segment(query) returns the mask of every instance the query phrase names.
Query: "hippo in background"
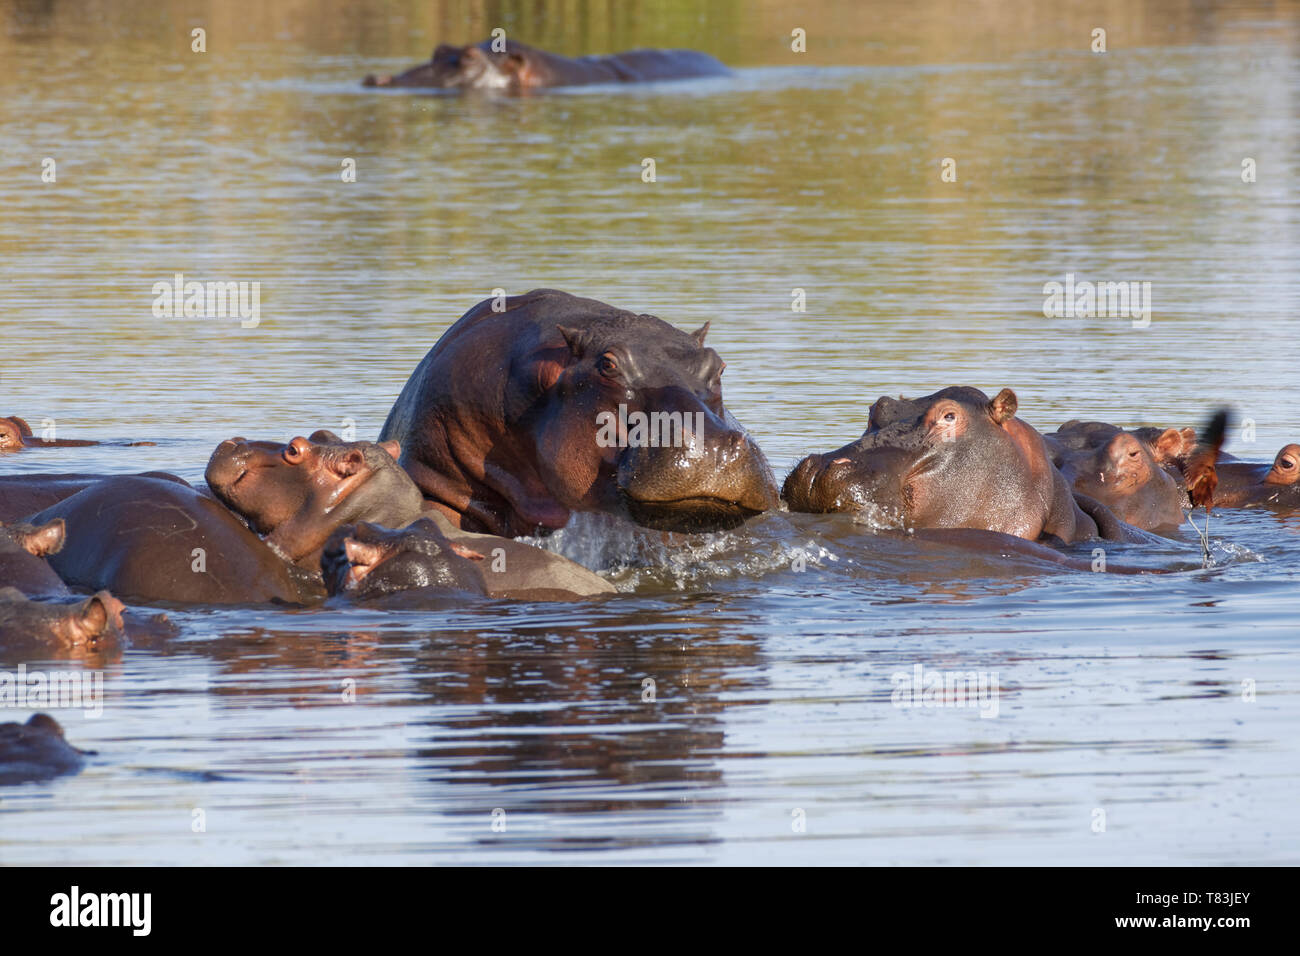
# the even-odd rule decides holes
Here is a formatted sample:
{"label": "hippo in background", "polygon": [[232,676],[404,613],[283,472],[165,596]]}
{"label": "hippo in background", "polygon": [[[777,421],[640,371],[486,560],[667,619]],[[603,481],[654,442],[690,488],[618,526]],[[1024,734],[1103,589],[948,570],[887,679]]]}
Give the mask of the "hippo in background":
{"label": "hippo in background", "polygon": [[860,439],[829,453],[811,455],[799,462],[787,477],[782,494],[792,511],[865,513],[881,526],[908,529],[962,528],[1000,532],[1029,540],[1052,539],[1067,543],[1100,537],[1125,541],[1148,541],[1143,533],[1119,520],[1103,504],[1073,491],[1052,461],[1042,435],[1016,416],[1018,401],[1011,389],[1003,389],[992,399],[976,388],[954,386],[915,400],[879,398],[870,409],[867,429]]}
{"label": "hippo in background", "polygon": [[[1172,450],[1183,446],[1185,438],[1181,430],[1169,429],[1150,440],[1117,428],[1107,433],[1101,428],[1094,429],[1085,437],[1066,425],[1055,435],[1043,436],[1054,462],[1074,490],[1101,502],[1122,520],[1144,530],[1170,533],[1182,524],[1188,500]],[[1104,423],[1086,423],[1097,427]]]}
{"label": "hippo in background", "polygon": [[615,54],[570,58],[551,53],[511,40],[496,42],[505,49],[493,50],[494,41],[490,39],[478,44],[465,46],[439,45],[427,61],[396,75],[368,75],[362,82],[367,87],[435,88],[519,93],[537,89],[598,84],[637,83],[730,75],[731,71],[714,57],[697,51],[642,49]]}
{"label": "hippo in background", "polygon": [[393,530],[365,523],[339,530],[326,548],[323,564],[326,583],[331,595],[343,594],[359,601],[372,601],[398,593],[459,591],[490,598],[538,601],[574,600],[615,593],[615,588],[597,575],[568,559],[522,542],[458,530],[440,512],[434,511],[405,528]]}
{"label": "hippo in background", "polygon": [[[31,428],[25,420],[16,416],[0,417],[0,453],[6,452],[19,451],[25,448],[40,447],[46,448],[61,447],[79,447],[96,446],[104,443],[92,440],[68,439],[48,439],[35,437]],[[109,442],[127,447],[144,446],[153,446],[153,442],[143,441],[139,442]]]}
{"label": "hippo in background", "polygon": [[657,318],[545,288],[515,297],[479,302],[446,331],[413,372],[389,414],[379,437],[401,442],[401,462],[428,501],[461,529],[514,537],[561,529],[575,510],[616,514],[650,528],[673,531],[709,531],[733,527],[778,503],[776,483],[764,455],[723,405],[721,377],[726,363],[703,342],[709,325],[688,334]]}
{"label": "hippo in background", "polygon": [[55,719],[44,713],[35,713],[23,724],[12,722],[0,723],[0,786],[47,780],[60,775],[75,773],[83,768],[86,756],[93,755],[94,751],[82,751],[67,743],[62,728]]}

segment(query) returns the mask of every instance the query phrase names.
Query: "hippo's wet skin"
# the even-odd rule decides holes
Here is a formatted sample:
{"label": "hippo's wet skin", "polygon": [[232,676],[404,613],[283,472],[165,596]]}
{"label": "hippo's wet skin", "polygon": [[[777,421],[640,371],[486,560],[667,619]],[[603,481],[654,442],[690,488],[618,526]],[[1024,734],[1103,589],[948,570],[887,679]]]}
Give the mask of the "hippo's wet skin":
{"label": "hippo's wet skin", "polygon": [[[429,501],[461,528],[511,537],[562,528],[575,510],[620,514],[648,527],[681,531],[726,529],[778,504],[776,484],[763,454],[722,404],[721,376],[725,363],[703,344],[707,326],[690,335],[653,316],[627,312],[600,302],[545,288],[504,300],[504,311],[494,311],[491,298],[478,304],[446,331],[413,373],[389,414],[380,438],[401,442],[401,462]],[[649,433],[625,427],[639,416],[654,416],[661,428]]]}
{"label": "hippo's wet skin", "polygon": [[205,604],[304,603],[323,597],[323,587],[284,561],[225,506],[182,483],[163,479],[127,476],[101,480],[40,513],[30,520],[38,524],[62,518],[68,531],[63,549],[49,557],[52,568],[70,585],[92,590],[107,589],[127,599]]}
{"label": "hippo's wet skin", "polygon": [[66,742],[61,725],[46,713],[33,714],[25,723],[8,722],[0,724],[0,786],[47,780],[60,775],[78,772],[84,766],[85,756],[94,752],[77,750]]}
{"label": "hippo's wet skin", "polygon": [[783,495],[791,510],[813,512],[849,511],[866,513],[882,526],[922,529],[963,528],[995,531],[1031,540],[1054,538],[1067,543],[1101,535],[1129,540],[1145,540],[1143,535],[1108,514],[1104,506],[1084,496],[1076,497],[1052,461],[1041,434],[1015,416],[1018,406],[1014,393],[1005,388],[992,399],[977,389],[953,386],[916,400],[881,398],[871,408],[867,430],[859,440],[827,454],[808,456],[795,467],[785,481]]}
{"label": "hippo's wet skin", "polygon": [[[14,522],[51,506],[110,476],[94,474],[60,473],[56,474],[25,474],[0,476],[0,522]],[[160,478],[186,484],[182,478],[165,472],[145,472],[138,476]]]}
{"label": "hippo's wet skin", "polygon": [[1049,442],[1055,463],[1075,491],[1087,495],[1111,509],[1120,519],[1144,530],[1170,532],[1182,524],[1187,496],[1172,473],[1153,454],[1152,446],[1127,431],[1117,429],[1094,447],[1055,447]]}
{"label": "hippo's wet skin", "polygon": [[611,55],[570,58],[546,52],[511,40],[498,52],[493,50],[493,40],[488,40],[475,45],[455,46],[444,44],[436,48],[429,61],[392,76],[367,76],[362,85],[374,87],[403,87],[493,91],[517,93],[538,89],[598,84],[634,83],[730,75],[730,70],[712,56],[692,50],[636,50]]}
{"label": "hippo's wet skin", "polygon": [[515,540],[460,531],[438,512],[434,511],[407,527],[396,531],[366,523],[340,530],[326,549],[324,561],[325,580],[331,594],[344,594],[356,600],[367,601],[406,591],[455,590],[495,598],[526,600],[571,600],[616,592],[610,584],[587,569],[560,556]]}

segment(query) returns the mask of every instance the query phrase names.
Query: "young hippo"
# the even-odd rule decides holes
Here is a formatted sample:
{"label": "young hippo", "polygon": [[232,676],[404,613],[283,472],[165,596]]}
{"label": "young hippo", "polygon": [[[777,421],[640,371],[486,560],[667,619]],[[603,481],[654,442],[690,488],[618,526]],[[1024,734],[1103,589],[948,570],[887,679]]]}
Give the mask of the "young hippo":
{"label": "young hippo", "polygon": [[[1150,445],[1129,432],[1117,429],[1094,447],[1071,447],[1065,442],[1047,444],[1054,451],[1053,460],[1075,492],[1082,493],[1105,505],[1121,520],[1147,531],[1174,531],[1184,520],[1183,506],[1187,501],[1186,494],[1170,472],[1156,458]],[[1167,429],[1181,441],[1181,435],[1174,429]]]}
{"label": "young hippo", "polygon": [[493,91],[517,94],[536,89],[582,85],[643,82],[730,75],[730,70],[712,56],[692,50],[636,50],[611,55],[570,58],[546,52],[512,40],[505,41],[501,50],[493,50],[494,41],[490,39],[476,45],[456,46],[442,44],[435,49],[430,60],[396,75],[367,75],[362,85],[374,87],[403,87]]}
{"label": "young hippo", "polygon": [[74,748],[66,742],[62,728],[53,718],[44,713],[35,713],[23,724],[12,722],[0,724],[0,786],[46,780],[60,775],[78,772],[83,767],[86,755],[94,753]]}
{"label": "young hippo", "polygon": [[38,649],[43,652],[51,650],[102,650],[119,645],[125,635],[123,615],[125,606],[106,590],[75,602],[61,603],[33,601],[15,588],[3,586],[0,590],[0,650]]}
{"label": "young hippo", "polygon": [[953,386],[916,400],[881,398],[872,407],[866,432],[858,440],[829,453],[807,456],[787,476],[782,495],[792,510],[810,512],[851,511],[865,513],[885,527],[917,528],[966,528],[1000,532],[1031,540],[1054,538],[1066,543],[1101,536],[1123,540],[1146,540],[1144,535],[1119,520],[1104,506],[1085,495],[1075,495],[1051,459],[1041,434],[1016,416],[1018,401],[1011,389],[1003,389],[992,399],[975,388]]}
{"label": "young hippo", "polygon": [[346,442],[328,430],[319,430],[308,438],[296,437],[287,444],[234,438],[221,443],[211,457],[205,475],[209,488],[222,503],[244,518],[266,543],[286,560],[307,571],[318,572],[323,548],[336,528],[366,520],[398,528],[418,518],[423,513],[423,495],[397,462],[401,450],[398,442]]}
{"label": "young hippo", "polygon": [[63,519],[55,519],[39,526],[22,523],[0,526],[0,587],[11,587],[28,596],[67,594],[67,587],[45,559],[48,555],[56,553],[63,547],[66,530]]}
{"label": "young hippo", "polygon": [[323,564],[327,586],[332,594],[344,594],[356,600],[369,601],[399,592],[462,591],[494,598],[538,601],[579,599],[616,592],[608,582],[583,567],[556,554],[510,539],[461,531],[436,511],[397,531],[365,523],[339,530],[326,548]]}
{"label": "young hippo", "polygon": [[[94,446],[102,443],[93,440],[36,438],[31,428],[25,420],[16,416],[0,417],[0,452],[18,451],[30,447],[77,447]],[[155,444],[152,442],[127,442],[119,443],[129,447]]]}

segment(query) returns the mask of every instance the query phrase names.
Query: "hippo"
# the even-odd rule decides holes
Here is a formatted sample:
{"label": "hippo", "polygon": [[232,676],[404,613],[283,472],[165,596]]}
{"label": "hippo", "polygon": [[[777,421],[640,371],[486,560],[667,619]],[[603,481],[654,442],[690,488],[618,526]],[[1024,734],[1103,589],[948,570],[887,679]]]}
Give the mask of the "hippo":
{"label": "hippo", "polygon": [[118,646],[125,635],[124,605],[109,592],[102,590],[88,597],[69,602],[48,602],[32,600],[14,587],[0,587],[0,649],[7,651],[29,648],[70,650],[74,649],[101,650]]}
{"label": "hippo", "polygon": [[439,512],[432,511],[407,527],[395,531],[367,522],[338,531],[326,549],[323,565],[327,587],[331,594],[345,594],[355,600],[369,601],[399,592],[416,590],[461,591],[496,599],[541,600],[570,600],[615,593],[613,586],[589,570],[558,555],[516,540],[461,531]]}
{"label": "hippo", "polygon": [[1029,540],[1054,539],[1069,543],[1098,536],[1125,541],[1148,541],[1145,535],[1115,517],[1105,506],[1086,495],[1074,493],[1052,461],[1041,434],[1017,417],[1018,402],[1013,390],[1003,388],[993,399],[974,387],[953,386],[916,400],[881,398],[870,409],[867,429],[860,439],[826,454],[812,454],[798,463],[786,479],[782,494],[792,511],[819,512],[849,511],[865,513],[881,526],[912,529],[966,528],[1000,532]]}
{"label": "hippo", "polygon": [[12,722],[0,724],[0,786],[47,780],[57,776],[75,773],[83,768],[86,756],[93,755],[94,751],[81,751],[66,742],[62,728],[55,719],[44,713],[35,713],[23,724]]}
{"label": "hippo", "polygon": [[1300,508],[1300,444],[1291,443],[1284,446],[1275,456],[1271,464],[1234,460],[1228,461],[1220,460],[1214,465],[1218,480],[1213,492],[1214,507],[1239,508],[1261,505],[1286,509]]}
{"label": "hippo", "polygon": [[[367,75],[362,84],[368,87],[436,88],[503,92],[516,94],[537,89],[598,84],[635,83],[694,78],[728,76],[732,72],[714,57],[697,51],[640,49],[611,55],[570,58],[543,51],[512,40],[496,41],[490,39],[476,45],[456,46],[441,44],[434,51],[429,61],[395,75]],[[505,49],[493,50],[494,42]]]}
{"label": "hippo", "polygon": [[124,598],[142,601],[211,604],[310,603],[324,598],[323,587],[317,578],[288,564],[222,503],[201,494],[187,484],[161,478],[125,476],[101,480],[28,519],[35,526],[62,518],[68,530],[63,548],[47,558],[56,572],[68,584],[89,590],[108,589]]}
{"label": "hippo", "polygon": [[[0,522],[13,522],[51,506],[97,482],[114,476],[99,474],[59,473],[37,473],[4,476],[0,476]],[[139,476],[163,478],[184,484],[189,484],[179,477],[166,472],[152,471],[138,474]]]}
{"label": "hippo", "polygon": [[721,379],[725,363],[704,341],[709,325],[688,334],[651,315],[633,313],[556,290],[540,289],[509,298],[484,300],[468,311],[442,335],[412,374],[387,417],[379,438],[401,442],[401,462],[428,501],[461,529],[512,537],[549,532],[564,526],[575,510],[621,515],[643,526],[668,531],[706,531],[730,528],[778,504],[777,485],[764,455],[723,405]]}
{"label": "hippo", "polygon": [[[1067,432],[1064,440],[1050,441],[1051,436],[1044,436],[1055,463],[1075,491],[1086,495],[1106,505],[1118,518],[1143,530],[1170,532],[1182,524],[1187,496],[1169,468],[1161,464],[1155,453],[1167,454],[1171,445],[1160,436],[1155,436],[1155,442],[1146,441],[1127,431],[1116,429],[1103,439],[1099,428],[1088,438],[1097,442],[1095,446],[1070,447],[1071,442],[1081,437]],[[1167,429],[1171,441],[1182,442],[1182,435],[1177,429]]]}
{"label": "hippo", "polygon": [[[31,428],[25,420],[16,416],[0,417],[0,453],[20,450],[31,447],[81,447],[101,445],[100,441],[76,439],[49,439],[35,437]],[[153,442],[113,442],[127,447],[153,445]]]}
{"label": "hippo", "polygon": [[24,523],[0,525],[0,585],[15,588],[27,596],[68,594],[67,587],[45,559],[46,555],[57,553],[64,544],[66,529],[63,519],[55,519],[39,526]]}
{"label": "hippo", "polygon": [[296,437],[286,444],[233,438],[221,443],[211,457],[204,476],[215,498],[246,520],[275,552],[302,569],[315,572],[320,568],[322,550],[335,528],[365,520],[399,528],[421,516],[424,496],[397,463],[401,448],[397,442],[346,442],[328,430],[317,430],[308,438]]}

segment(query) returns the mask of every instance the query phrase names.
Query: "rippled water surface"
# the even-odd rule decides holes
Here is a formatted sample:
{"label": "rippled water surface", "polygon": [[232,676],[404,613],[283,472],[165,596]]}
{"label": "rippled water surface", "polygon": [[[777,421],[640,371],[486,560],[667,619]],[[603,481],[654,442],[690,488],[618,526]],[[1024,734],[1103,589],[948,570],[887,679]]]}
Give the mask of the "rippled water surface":
{"label": "rippled water surface", "polygon": [[[214,444],[232,435],[283,440],[324,426],[374,438],[409,372],[451,321],[494,289],[565,288],[692,328],[711,320],[710,342],[727,361],[726,400],[783,474],[799,457],[855,438],[875,397],[961,384],[1017,390],[1022,417],[1045,430],[1071,417],[1189,426],[1224,402],[1255,424],[1253,442],[1236,430],[1229,451],[1261,461],[1300,435],[1295,389],[1300,288],[1300,11],[1293,3],[810,3],[794,18],[779,5],[437,3],[0,3],[0,408],[73,437],[151,439],[155,447],[34,450],[0,459],[0,472],[169,470],[197,480]],[[98,753],[78,777],[0,790],[0,862],[175,863],[1298,863],[1300,519],[1262,510],[1215,515],[1213,568],[1139,577],[1066,572],[876,537],[847,518],[770,513],[731,533],[660,540],[596,518],[579,519],[550,545],[609,574],[623,594],[576,605],[488,602],[423,612],[355,609],[179,611],[174,641],[80,663],[105,669],[104,715],[57,711],[71,741]],[[653,45],[701,48],[738,67],[735,78],[502,99],[363,91],[360,76],[414,64],[438,42],[480,39],[499,24],[517,38],[571,54]],[[180,272],[188,278],[261,282],[261,323],[153,317],[153,285]],[[1152,283],[1150,327],[1121,318],[1044,318],[1043,284],[1077,278]],[[893,707],[892,677],[922,668],[997,675],[998,709]],[[1177,543],[1110,556],[1158,567],[1200,568],[1189,532]],[[789,52],[795,26],[809,30],[808,54]],[[208,29],[206,54],[189,51],[193,27]],[[1089,51],[1093,28],[1107,28],[1107,53]],[[657,182],[641,181],[643,158],[656,159]],[[940,181],[943,159],[956,160],[957,182]],[[56,160],[57,182],[41,182],[44,158]]]}

